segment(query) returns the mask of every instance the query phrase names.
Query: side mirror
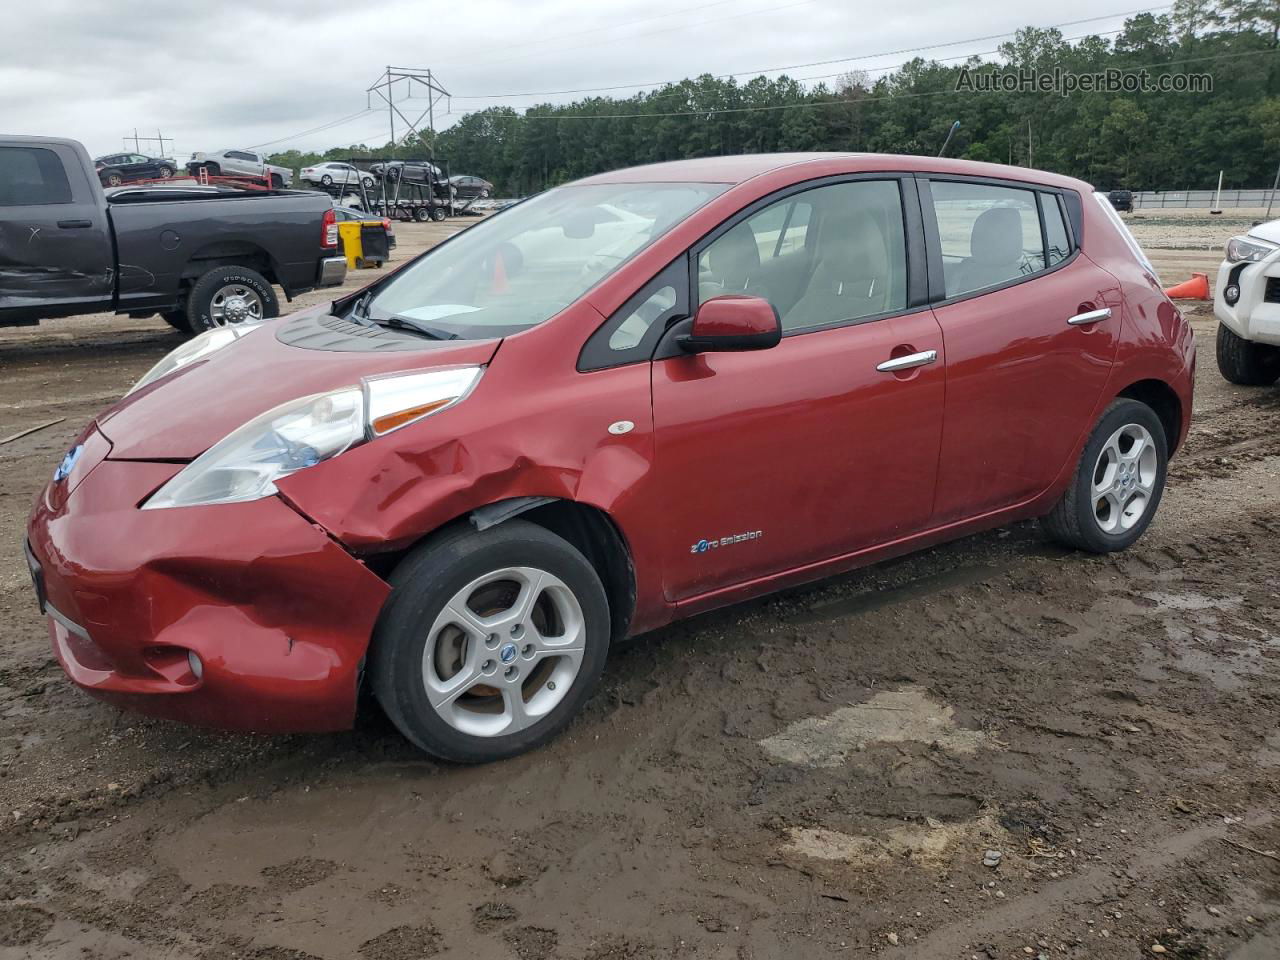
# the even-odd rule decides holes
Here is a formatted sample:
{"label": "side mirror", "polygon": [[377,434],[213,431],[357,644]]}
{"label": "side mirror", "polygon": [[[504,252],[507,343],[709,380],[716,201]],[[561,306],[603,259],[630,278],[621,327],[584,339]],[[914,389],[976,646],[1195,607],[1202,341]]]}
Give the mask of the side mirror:
{"label": "side mirror", "polygon": [[738,295],[725,295],[710,299],[700,306],[693,319],[691,332],[676,338],[680,347],[688,353],[759,350],[775,347],[781,340],[780,320],[776,310],[769,302],[759,297]]}

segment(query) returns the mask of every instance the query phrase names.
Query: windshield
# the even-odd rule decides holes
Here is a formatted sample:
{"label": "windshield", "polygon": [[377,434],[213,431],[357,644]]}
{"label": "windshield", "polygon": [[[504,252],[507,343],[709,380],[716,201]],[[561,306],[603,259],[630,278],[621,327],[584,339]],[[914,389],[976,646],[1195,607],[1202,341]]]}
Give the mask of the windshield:
{"label": "windshield", "polygon": [[515,333],[551,318],[698,207],[723,192],[728,184],[686,183],[629,183],[562,187],[543,193],[473,226],[396,275],[362,311],[374,322],[400,319],[427,325],[448,337],[482,339]]}

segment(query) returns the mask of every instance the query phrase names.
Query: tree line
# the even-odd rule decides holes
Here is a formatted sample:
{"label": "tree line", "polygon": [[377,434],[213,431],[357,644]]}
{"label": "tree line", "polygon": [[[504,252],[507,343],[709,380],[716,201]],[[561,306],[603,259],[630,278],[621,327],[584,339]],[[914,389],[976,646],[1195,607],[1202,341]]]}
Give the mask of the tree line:
{"label": "tree line", "polygon": [[[608,169],[692,157],[755,152],[827,150],[937,155],[954,121],[961,121],[946,155],[976,160],[1031,166],[1080,177],[1099,187],[1176,190],[1214,187],[1221,169],[1227,188],[1270,186],[1280,160],[1280,0],[1177,0],[1169,15],[1134,15],[1114,36],[1065,37],[1059,29],[1023,28],[990,59],[975,57],[952,63],[916,58],[874,79],[863,73],[848,73],[831,83],[808,84],[787,76],[740,80],[702,75],[628,97],[591,97],[565,104],[540,104],[520,111],[500,106],[471,113],[433,138],[427,134],[395,147],[359,144],[306,155],[291,150],[270,160],[296,168],[322,160],[364,156],[437,156],[456,174],[474,174],[493,181],[501,196],[519,196]],[[1116,91],[1060,93],[1038,89],[990,89],[982,75],[1055,71],[1077,75],[1107,73],[1128,79]],[[1197,86],[1188,82],[1191,74],[1208,74],[1211,90],[1165,92]]]}

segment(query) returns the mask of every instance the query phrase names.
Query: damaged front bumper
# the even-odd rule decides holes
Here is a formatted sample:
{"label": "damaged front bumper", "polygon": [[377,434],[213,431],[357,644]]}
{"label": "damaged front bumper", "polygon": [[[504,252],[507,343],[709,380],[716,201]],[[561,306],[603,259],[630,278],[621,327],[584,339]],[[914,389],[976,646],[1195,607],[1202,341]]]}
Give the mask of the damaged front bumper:
{"label": "damaged front bumper", "polygon": [[349,728],[354,718],[359,675],[371,633],[389,586],[324,532],[278,497],[237,504],[144,511],[138,505],[181,469],[181,464],[110,460],[108,443],[91,430],[73,475],[50,484],[36,501],[27,529],[29,557],[57,658],[71,680],[98,698],[148,714],[224,729],[266,732],[326,731]]}

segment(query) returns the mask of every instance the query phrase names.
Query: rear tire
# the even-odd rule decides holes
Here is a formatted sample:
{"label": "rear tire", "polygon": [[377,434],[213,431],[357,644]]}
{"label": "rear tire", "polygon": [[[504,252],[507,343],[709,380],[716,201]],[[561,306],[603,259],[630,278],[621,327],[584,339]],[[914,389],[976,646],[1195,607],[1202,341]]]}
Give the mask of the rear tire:
{"label": "rear tire", "polygon": [[174,169],[166,165],[161,165],[158,171],[160,179],[169,179],[173,177],[175,172]]}
{"label": "rear tire", "polygon": [[185,334],[191,333],[192,331],[187,318],[187,314],[185,310],[178,310],[160,314],[163,320],[175,329]]}
{"label": "rear tire", "polygon": [[414,210],[413,216],[415,221],[420,222],[427,222],[430,218],[430,211],[425,207],[419,207]]}
{"label": "rear tire", "polygon": [[376,697],[395,726],[419,748],[438,757],[461,763],[481,763],[512,757],[543,744],[564,729],[588,697],[603,671],[610,642],[609,605],[597,572],[575,547],[538,525],[512,519],[482,532],[460,525],[424,543],[405,558],[390,577],[392,592],[382,610],[370,647],[369,675]]}
{"label": "rear tire", "polygon": [[436,222],[441,222],[445,220],[447,216],[447,210],[442,206],[438,206],[431,208],[430,215],[432,220]]}
{"label": "rear tire", "polygon": [[200,277],[191,288],[187,304],[186,317],[190,332],[198,334],[210,329],[243,321],[228,319],[225,307],[225,299],[221,311],[216,303],[223,292],[229,288],[242,287],[256,296],[259,303],[261,319],[276,317],[279,313],[279,302],[273,287],[262,275],[251,269],[240,266],[215,267]]}
{"label": "rear tire", "polygon": [[282,189],[284,186],[284,181],[282,175],[278,174],[272,173],[269,178],[270,187],[273,189]]}
{"label": "rear tire", "polygon": [[1142,536],[1158,510],[1165,483],[1168,459],[1166,434],[1159,418],[1150,407],[1133,399],[1119,398],[1108,406],[1087,440],[1069,486],[1051,512],[1041,520],[1050,538],[1065,546],[1095,553],[1110,553],[1128,548]]}
{"label": "rear tire", "polygon": [[1242,338],[1224,324],[1219,323],[1216,342],[1216,359],[1221,374],[1229,382],[1240,385],[1255,386],[1273,385],[1280,377],[1280,348],[1271,345],[1252,342]]}

